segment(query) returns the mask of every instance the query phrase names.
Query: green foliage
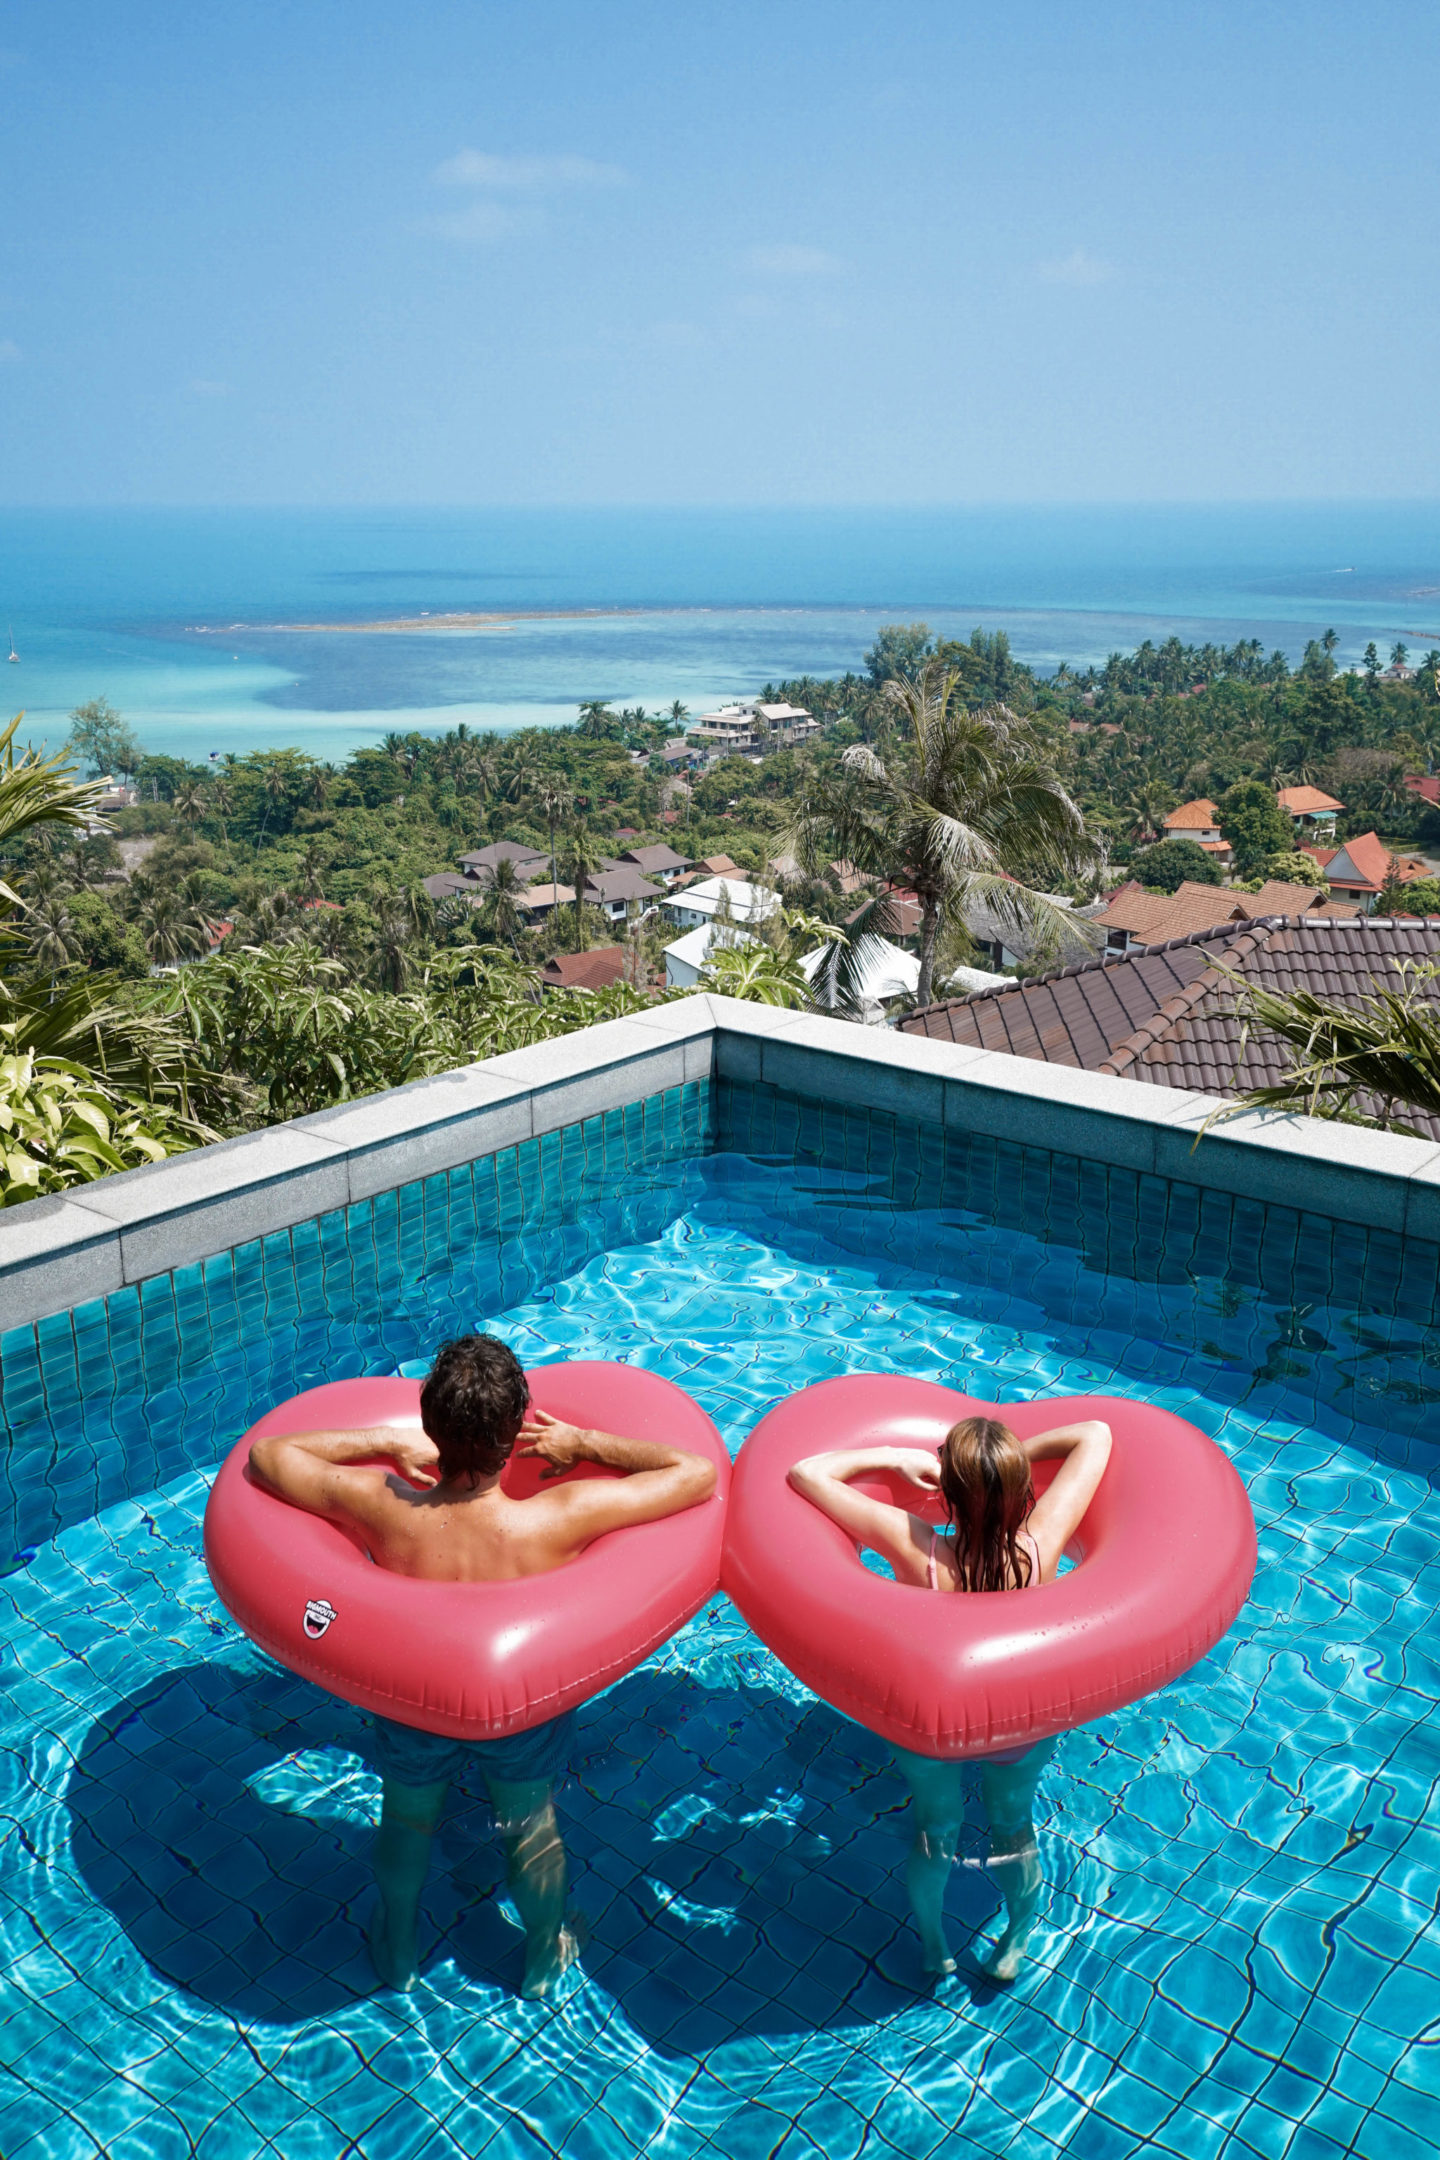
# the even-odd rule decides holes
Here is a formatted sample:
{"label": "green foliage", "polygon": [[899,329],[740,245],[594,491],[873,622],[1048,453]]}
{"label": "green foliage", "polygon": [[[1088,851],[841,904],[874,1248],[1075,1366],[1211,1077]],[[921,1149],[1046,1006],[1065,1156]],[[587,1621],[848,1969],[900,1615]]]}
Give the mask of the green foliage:
{"label": "green foliage", "polygon": [[1218,886],[1223,882],[1222,873],[1214,858],[1197,841],[1181,838],[1167,838],[1137,854],[1130,864],[1131,873],[1146,886],[1173,893],[1186,881]]}
{"label": "green foliage", "polygon": [[275,1122],[530,1044],[648,1006],[644,993],[623,985],[599,992],[541,992],[537,973],[472,947],[435,955],[417,969],[410,987],[401,992],[358,985],[345,964],[302,942],[226,951],[201,966],[176,970],[156,995],[156,1008],[183,1032],[212,1071],[233,1076],[248,1089],[251,1123]]}
{"label": "green foliage", "polygon": [[1277,853],[1268,858],[1263,867],[1264,879],[1293,884],[1328,889],[1323,873],[1313,857],[1297,849]]}
{"label": "green foliage", "polygon": [[700,989],[772,1006],[808,1011],[813,1004],[810,983],[798,961],[765,945],[749,944],[713,948],[700,975]]}
{"label": "green foliage", "polygon": [[0,1025],[0,1208],[189,1149],[204,1135],[160,1105],[125,1096],[81,1065],[6,1048],[14,1032]]}
{"label": "green foliage", "polygon": [[135,773],[143,754],[135,737],[117,710],[102,696],[76,708],[70,716],[70,729],[66,750],[71,758],[86,767],[92,776],[131,775]]}
{"label": "green foliage", "polygon": [[1397,961],[1398,984],[1349,1002],[1305,991],[1282,993],[1237,977],[1237,1010],[1247,1026],[1261,1028],[1291,1050],[1291,1059],[1279,1082],[1253,1090],[1218,1114],[1215,1122],[1247,1109],[1274,1109],[1398,1130],[1418,1130],[1404,1112],[1417,1110],[1440,1116],[1440,1007],[1434,994],[1440,967]]}
{"label": "green foliage", "polygon": [[78,944],[80,964],[92,971],[106,971],[121,979],[142,980],[149,976],[150,960],[138,928],[124,919],[116,904],[96,893],[77,891],[68,896],[67,909]]}
{"label": "green foliage", "polygon": [[862,656],[871,684],[879,688],[892,679],[913,680],[923,664],[934,652],[933,642],[928,625],[921,621],[905,625],[885,625],[879,629],[873,646]]}
{"label": "green foliage", "polygon": [[1440,877],[1432,877],[1411,880],[1398,888],[1392,902],[1388,897],[1380,902],[1381,909],[1388,910],[1393,906],[1394,911],[1422,917],[1440,916]]}
{"label": "green foliage", "polygon": [[1292,850],[1294,828],[1291,819],[1278,805],[1275,790],[1259,780],[1241,780],[1226,791],[1216,806],[1222,835],[1233,847],[1235,871],[1242,876],[1253,875],[1271,856]]}

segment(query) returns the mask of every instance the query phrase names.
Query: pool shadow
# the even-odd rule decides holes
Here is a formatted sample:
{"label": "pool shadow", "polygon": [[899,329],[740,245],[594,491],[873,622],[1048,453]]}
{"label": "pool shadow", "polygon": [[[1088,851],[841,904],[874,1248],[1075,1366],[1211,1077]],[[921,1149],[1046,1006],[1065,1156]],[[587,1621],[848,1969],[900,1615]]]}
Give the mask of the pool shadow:
{"label": "pool shadow", "polygon": [[[903,1790],[882,1744],[820,1704],[792,1705],[765,1688],[707,1688],[685,1673],[642,1670],[585,1709],[574,1765],[558,1800],[579,1902],[592,1922],[585,1974],[615,1999],[638,2031],[664,2051],[696,2054],[735,2036],[812,2030],[893,2015],[925,1988],[900,1876]],[[373,1899],[367,1796],[351,1756],[370,1754],[368,1728],[358,1712],[283,1672],[211,1664],[174,1667],[91,1725],[66,1789],[74,1857],[87,1889],[112,1912],[147,1966],[185,1993],[240,2018],[299,2024],[330,2017],[376,1990],[361,1932]],[[519,1979],[521,1938],[500,1900],[501,1865],[479,1779],[475,1791],[452,1787],[425,1898],[426,1974],[443,1991],[447,1959],[466,1978],[513,1990]],[[955,1939],[962,1945],[999,1903],[983,1875],[957,1868],[950,1897]]]}

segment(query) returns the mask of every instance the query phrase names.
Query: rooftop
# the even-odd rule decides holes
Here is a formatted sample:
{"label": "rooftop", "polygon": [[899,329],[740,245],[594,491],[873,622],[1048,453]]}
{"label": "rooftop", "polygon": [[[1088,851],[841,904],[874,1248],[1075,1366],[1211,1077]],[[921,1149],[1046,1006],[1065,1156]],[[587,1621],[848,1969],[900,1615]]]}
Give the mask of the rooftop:
{"label": "rooftop", "polygon": [[519,864],[544,862],[548,860],[547,852],[529,845],[506,840],[492,843],[481,849],[464,854],[459,859],[461,866],[475,876],[503,861],[512,861]]}
{"label": "rooftop", "polygon": [[[1288,1058],[1283,1046],[1255,1030],[1245,1035],[1235,1015],[1235,988],[1221,968],[1276,990],[1307,989],[1326,996],[1355,999],[1377,987],[1394,987],[1396,961],[1440,959],[1440,920],[1398,921],[1314,912],[1282,918],[1224,923],[1128,955],[1081,963],[1052,974],[924,1008],[901,1022],[903,1031],[1105,1074],[1228,1097],[1278,1080]],[[1440,1141],[1440,1120],[1415,1114],[1416,1128]]]}
{"label": "rooftop", "polygon": [[1200,830],[1218,826],[1219,822],[1215,804],[1207,798],[1199,798],[1181,805],[1167,815],[1163,822],[1168,831]]}
{"label": "rooftop", "polygon": [[622,980],[624,969],[624,949],[618,945],[591,948],[580,953],[555,955],[541,969],[541,981],[552,987],[575,988],[596,990],[610,986]]}
{"label": "rooftop", "polygon": [[1279,789],[1276,802],[1293,816],[1322,814],[1341,811],[1345,806],[1337,800],[1312,786],[1301,785]]}

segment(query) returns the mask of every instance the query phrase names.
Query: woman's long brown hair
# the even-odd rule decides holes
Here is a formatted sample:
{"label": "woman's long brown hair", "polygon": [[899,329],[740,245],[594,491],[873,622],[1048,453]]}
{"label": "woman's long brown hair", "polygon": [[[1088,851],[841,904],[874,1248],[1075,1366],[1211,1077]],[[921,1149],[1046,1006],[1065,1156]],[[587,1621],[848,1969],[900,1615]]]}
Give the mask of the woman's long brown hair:
{"label": "woman's long brown hair", "polygon": [[940,1489],[955,1529],[955,1558],[967,1591],[997,1591],[1030,1584],[1032,1556],[1018,1545],[1018,1535],[1035,1501],[1030,1464],[1014,1434],[999,1420],[977,1417],[961,1420],[949,1431],[940,1453]]}

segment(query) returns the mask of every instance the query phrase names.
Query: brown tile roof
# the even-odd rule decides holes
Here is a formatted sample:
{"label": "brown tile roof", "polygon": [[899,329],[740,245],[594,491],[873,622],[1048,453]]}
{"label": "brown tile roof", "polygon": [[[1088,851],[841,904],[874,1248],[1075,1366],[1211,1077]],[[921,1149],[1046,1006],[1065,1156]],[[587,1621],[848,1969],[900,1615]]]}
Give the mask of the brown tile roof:
{"label": "brown tile roof", "polygon": [[1103,930],[1123,930],[1149,944],[1169,942],[1234,919],[1241,914],[1235,895],[1222,887],[1186,882],[1173,894],[1127,891],[1117,897],[1094,919]]}
{"label": "brown tile roof", "polygon": [[[1349,918],[1313,911],[1298,916],[1218,925],[1139,953],[1072,966],[1050,975],[922,1008],[900,1023],[904,1031],[1161,1085],[1232,1096],[1279,1079],[1289,1053],[1258,1029],[1244,1037],[1234,1012],[1234,989],[1221,967],[1276,990],[1308,989],[1325,996],[1357,998],[1376,987],[1394,987],[1396,960],[1440,960],[1440,919]],[[1440,1119],[1410,1113],[1415,1128],[1440,1141]]]}
{"label": "brown tile roof", "polygon": [[635,847],[624,851],[621,860],[638,868],[643,872],[651,875],[666,870],[682,870],[689,867],[689,859],[680,855],[665,843]]}
{"label": "brown tile roof", "polygon": [[594,990],[610,986],[623,979],[624,955],[622,946],[615,945],[590,949],[581,953],[556,955],[546,962],[541,972],[542,983],[552,987],[579,988]]}

